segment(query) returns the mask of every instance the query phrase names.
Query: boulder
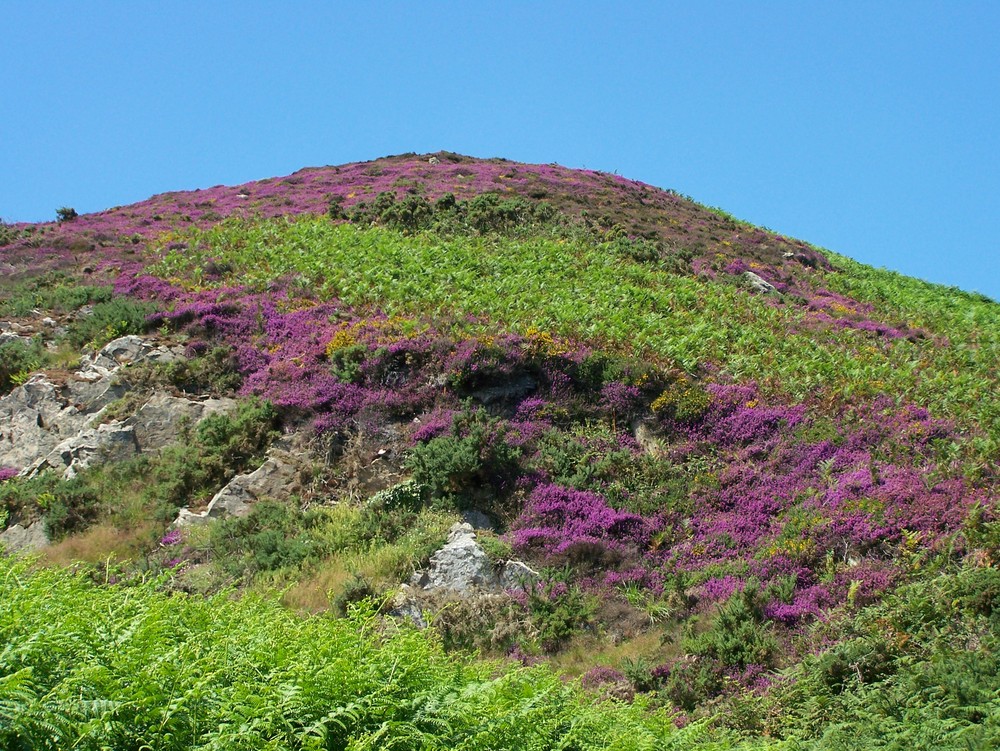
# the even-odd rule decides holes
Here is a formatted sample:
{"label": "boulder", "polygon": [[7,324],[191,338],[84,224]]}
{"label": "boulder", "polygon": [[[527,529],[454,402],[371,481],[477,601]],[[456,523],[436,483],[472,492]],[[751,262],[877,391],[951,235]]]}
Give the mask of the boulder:
{"label": "boulder", "polygon": [[263,498],[281,498],[288,494],[295,482],[298,471],[296,466],[278,455],[272,454],[253,472],[236,476],[212,498],[205,510],[201,512],[193,512],[186,508],[181,509],[174,524],[180,526],[201,523],[211,519],[233,516],[244,516],[249,513],[252,504]]}
{"label": "boulder", "polygon": [[414,575],[412,584],[426,590],[448,590],[460,593],[465,593],[477,589],[495,589],[501,585],[492,562],[482,548],[478,545],[473,527],[467,523],[457,523],[451,527],[447,543],[431,556],[429,565],[427,569]]}
{"label": "boulder", "polygon": [[753,290],[766,294],[778,293],[776,287],[755,273],[750,271],[745,271],[743,276]]}
{"label": "boulder", "polygon": [[25,528],[19,524],[15,524],[0,533],[0,547],[9,552],[30,552],[38,550],[46,546],[49,542],[43,521],[36,521]]}
{"label": "boulder", "polygon": [[162,363],[174,362],[184,358],[179,352],[163,346],[154,345],[141,337],[133,335],[127,335],[111,341],[90,357],[83,360],[79,370],[80,377],[90,380],[108,377],[125,364],[136,364],[147,361]]}
{"label": "boulder", "polygon": [[31,336],[22,336],[18,334],[6,331],[0,332],[0,346],[16,342],[26,345],[30,345],[32,342]]}

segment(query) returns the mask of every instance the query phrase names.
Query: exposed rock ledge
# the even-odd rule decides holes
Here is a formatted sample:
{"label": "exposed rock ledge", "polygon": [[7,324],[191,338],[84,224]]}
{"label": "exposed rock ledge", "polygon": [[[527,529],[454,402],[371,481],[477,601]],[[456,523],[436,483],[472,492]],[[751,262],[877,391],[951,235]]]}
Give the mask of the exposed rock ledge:
{"label": "exposed rock ledge", "polygon": [[441,604],[434,598],[439,595],[469,599],[506,592],[527,590],[540,580],[540,575],[523,562],[514,560],[494,563],[476,540],[476,533],[471,524],[464,522],[451,526],[447,543],[432,555],[427,570],[415,572],[409,585],[403,585],[393,604],[392,614],[409,619],[419,627],[426,627],[425,611]]}

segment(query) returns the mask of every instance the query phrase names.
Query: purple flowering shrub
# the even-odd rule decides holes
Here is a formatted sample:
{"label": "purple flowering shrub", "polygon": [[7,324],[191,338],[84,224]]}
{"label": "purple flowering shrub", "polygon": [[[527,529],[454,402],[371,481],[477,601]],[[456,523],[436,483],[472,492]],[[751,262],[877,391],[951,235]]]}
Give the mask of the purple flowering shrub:
{"label": "purple flowering shrub", "polygon": [[513,537],[515,550],[526,552],[536,550],[550,555],[564,553],[572,547],[587,543],[614,550],[641,550],[649,545],[651,535],[654,530],[650,522],[635,514],[611,509],[603,497],[595,493],[566,488],[555,485],[541,485],[532,492],[521,515],[515,524]]}

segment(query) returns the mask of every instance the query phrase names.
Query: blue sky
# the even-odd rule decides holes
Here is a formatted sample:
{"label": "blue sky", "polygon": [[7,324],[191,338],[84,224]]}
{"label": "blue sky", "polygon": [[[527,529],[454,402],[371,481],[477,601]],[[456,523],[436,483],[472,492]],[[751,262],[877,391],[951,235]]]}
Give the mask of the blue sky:
{"label": "blue sky", "polygon": [[1000,3],[630,2],[408,2],[404,3],[126,2],[68,2],[3,3],[4,41],[0,48],[0,217],[9,221],[52,219],[59,205],[89,212],[136,201],[158,192],[233,183],[289,173],[301,167],[364,160],[401,152],[441,150],[604,170],[675,190],[748,220],[870,263],[1000,298],[1000,44]]}

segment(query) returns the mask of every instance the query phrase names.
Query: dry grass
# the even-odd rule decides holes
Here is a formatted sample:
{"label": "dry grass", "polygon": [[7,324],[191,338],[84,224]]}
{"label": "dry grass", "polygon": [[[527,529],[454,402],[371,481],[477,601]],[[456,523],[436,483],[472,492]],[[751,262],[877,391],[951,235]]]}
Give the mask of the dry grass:
{"label": "dry grass", "polygon": [[596,635],[580,634],[573,638],[563,650],[549,659],[552,668],[560,674],[571,677],[579,677],[595,666],[607,666],[619,668],[624,661],[642,658],[656,664],[662,663],[679,652],[676,645],[662,643],[662,631],[657,630],[644,633],[616,644],[610,644]]}
{"label": "dry grass", "polygon": [[340,557],[334,557],[323,562],[316,570],[309,572],[306,576],[290,587],[282,594],[281,603],[286,607],[302,613],[318,613],[329,609],[335,597],[343,590],[346,583],[353,577]]}
{"label": "dry grass", "polygon": [[66,566],[76,562],[96,563],[106,561],[109,557],[121,560],[133,559],[142,555],[149,546],[155,530],[160,529],[149,522],[127,529],[122,529],[106,524],[99,524],[90,528],[83,532],[69,536],[57,543],[48,546],[41,551],[43,560],[53,565]]}

